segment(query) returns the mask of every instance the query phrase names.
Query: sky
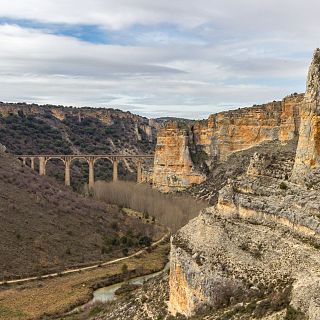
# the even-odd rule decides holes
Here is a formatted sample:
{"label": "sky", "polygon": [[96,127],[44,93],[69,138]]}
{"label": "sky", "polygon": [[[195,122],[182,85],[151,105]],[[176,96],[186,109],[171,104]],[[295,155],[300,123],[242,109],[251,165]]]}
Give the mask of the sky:
{"label": "sky", "polygon": [[281,99],[285,96],[295,92],[304,92],[307,72],[314,49],[320,46],[320,0],[196,0],[85,0],[0,0],[0,101],[99,107],[114,107],[152,118],[166,116],[202,119],[212,113]]}

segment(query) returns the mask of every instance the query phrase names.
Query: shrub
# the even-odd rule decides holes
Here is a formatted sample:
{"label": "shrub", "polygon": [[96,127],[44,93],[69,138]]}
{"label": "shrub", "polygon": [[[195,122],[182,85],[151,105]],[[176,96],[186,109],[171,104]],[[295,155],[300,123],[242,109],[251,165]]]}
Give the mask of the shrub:
{"label": "shrub", "polygon": [[121,269],[123,274],[127,274],[128,272],[128,268],[127,264],[123,264]]}
{"label": "shrub", "polygon": [[279,186],[280,189],[283,190],[287,190],[288,188],[287,184],[285,182],[281,182]]}
{"label": "shrub", "polygon": [[305,315],[300,311],[295,309],[290,305],[287,308],[287,312],[285,317],[284,320],[301,320],[306,319]]}
{"label": "shrub", "polygon": [[142,236],[144,237],[140,237],[139,241],[139,245],[141,246],[145,246],[149,247],[150,246],[152,242],[151,238],[147,236]]}

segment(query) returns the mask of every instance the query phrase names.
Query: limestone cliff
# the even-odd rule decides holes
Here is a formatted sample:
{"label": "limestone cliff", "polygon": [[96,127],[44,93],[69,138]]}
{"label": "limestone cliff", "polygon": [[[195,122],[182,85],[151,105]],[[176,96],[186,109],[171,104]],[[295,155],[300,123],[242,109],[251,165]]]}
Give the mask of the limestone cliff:
{"label": "limestone cliff", "polygon": [[[314,54],[312,63],[310,67],[306,87],[306,91],[301,110],[301,124],[295,164],[292,179],[297,182],[311,183],[315,175],[319,174],[320,164],[320,49],[317,49]],[[316,176],[316,180],[312,184],[320,182],[320,178]]]}
{"label": "limestone cliff", "polygon": [[188,129],[180,127],[177,122],[169,122],[166,126],[158,131],[157,138],[157,142],[155,154],[153,178],[153,185],[157,188],[165,192],[168,192],[174,190],[181,190],[195,183],[197,184],[205,180],[205,176],[199,172],[195,170],[194,165],[191,158],[189,146],[189,138]]}
{"label": "limestone cliff", "polygon": [[194,125],[193,130],[196,144],[204,146],[209,157],[214,161],[226,160],[231,153],[241,150],[248,149],[265,141],[279,140],[284,142],[292,139],[298,134],[299,128],[299,110],[303,95],[294,94],[285,98],[280,102],[272,102],[264,105],[218,113],[210,116],[205,126],[197,124]]}
{"label": "limestone cliff", "polygon": [[164,191],[170,191],[181,190],[204,181],[208,173],[214,169],[218,164],[227,160],[229,156],[236,152],[249,149],[268,141],[279,141],[283,143],[294,139],[298,134],[300,122],[299,111],[301,102],[303,98],[303,94],[295,94],[285,98],[280,102],[273,102],[268,104],[213,114],[207,120],[183,125],[183,129],[177,124],[172,123],[159,130],[156,151],[156,160],[154,166],[154,185]]}
{"label": "limestone cliff", "polygon": [[[319,211],[320,197],[317,191],[307,190],[278,178],[280,171],[287,172],[285,163],[272,158],[267,154],[255,154],[245,174],[231,181],[220,191],[218,204],[204,211],[176,234],[172,240],[170,262],[170,308],[173,313],[181,313],[188,316],[210,309],[212,314],[222,311],[225,315],[242,305],[242,313],[249,313],[243,319],[252,319],[262,312],[259,308],[261,304],[269,304],[275,291],[279,295],[286,291],[287,302],[283,304],[282,309],[288,308],[289,304],[296,309],[302,310],[304,314],[315,320],[320,308],[318,297],[320,275],[318,271],[320,267],[320,218]],[[306,278],[311,280],[305,283],[305,295],[297,289]],[[271,312],[269,305],[264,311],[267,314]]]}
{"label": "limestone cliff", "polygon": [[[222,157],[238,148],[246,148],[252,144],[259,143],[263,140],[276,139],[263,150],[263,143],[258,152],[251,154],[250,161],[238,162],[243,169],[235,175],[231,175],[219,191],[216,205],[207,209],[181,229],[171,240],[170,279],[170,296],[169,307],[173,314],[180,313],[190,316],[200,313],[206,314],[205,319],[301,319],[318,320],[320,313],[320,196],[316,187],[303,183],[310,175],[314,181],[315,171],[320,160],[318,128],[319,124],[318,107],[320,84],[320,50],[316,50],[309,73],[306,96],[303,101],[299,142],[296,157],[292,149],[291,139],[296,135],[299,125],[296,104],[301,102],[301,96],[291,97],[280,104],[264,107],[269,112],[262,114],[260,109],[254,108],[243,116],[241,111],[236,111],[235,128],[228,117],[224,121],[226,125],[219,125],[220,128],[232,128],[233,134],[229,135],[229,130],[220,130],[220,139],[225,141],[218,154]],[[243,128],[242,137],[236,126],[242,126],[243,117],[247,119],[248,126]],[[255,124],[254,117],[259,119],[260,131]],[[230,135],[235,138],[236,144],[229,140]],[[292,114],[292,118],[283,114]],[[256,133],[254,140],[251,133]],[[273,111],[274,115],[266,116]],[[289,99],[299,99],[293,102]]]}

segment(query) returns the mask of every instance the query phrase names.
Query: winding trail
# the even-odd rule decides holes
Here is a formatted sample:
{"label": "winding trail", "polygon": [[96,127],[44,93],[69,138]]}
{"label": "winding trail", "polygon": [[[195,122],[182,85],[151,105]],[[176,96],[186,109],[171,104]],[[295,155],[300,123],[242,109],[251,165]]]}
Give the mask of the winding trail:
{"label": "winding trail", "polygon": [[[124,261],[129,259],[140,255],[146,251],[146,249],[142,249],[129,256],[124,257],[115,259],[113,260],[102,263],[95,264],[90,266],[80,268],[65,270],[61,272],[52,273],[40,276],[31,277],[20,279],[10,280],[6,281],[2,281],[0,282],[0,286],[2,285],[15,284],[33,281],[36,280],[41,280],[45,279],[52,278],[64,275],[76,273],[78,272],[90,270],[117,263],[121,261]],[[153,243],[152,243],[150,247],[154,247],[163,242],[170,236],[170,232],[168,232],[160,239]]]}

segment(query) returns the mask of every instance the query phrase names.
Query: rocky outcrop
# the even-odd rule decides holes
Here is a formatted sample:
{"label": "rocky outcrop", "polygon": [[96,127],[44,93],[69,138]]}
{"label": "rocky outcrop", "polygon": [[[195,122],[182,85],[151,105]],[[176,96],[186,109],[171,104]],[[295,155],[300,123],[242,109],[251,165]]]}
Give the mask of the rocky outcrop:
{"label": "rocky outcrop", "polygon": [[229,155],[237,151],[248,149],[267,141],[278,140],[284,142],[291,140],[298,134],[299,128],[299,110],[303,95],[299,95],[295,94],[287,97],[280,102],[274,102],[259,106],[254,106],[250,108],[245,108],[218,113],[219,114],[209,116],[207,128],[201,129],[195,128],[195,136],[203,136],[203,132],[205,132],[206,139],[200,138],[195,139],[207,148],[205,150],[210,150],[209,157],[218,161],[227,159]]}
{"label": "rocky outcrop", "polygon": [[295,152],[297,143],[297,139],[293,139],[286,143],[285,144],[279,141],[271,141],[265,142],[249,149],[233,153],[229,156],[227,161],[221,162],[212,169],[208,175],[206,181],[198,185],[193,186],[184,191],[185,194],[189,194],[198,199],[207,201],[211,205],[215,205],[217,202],[219,191],[227,184],[230,179],[235,179],[247,172],[248,175],[260,175],[258,173],[270,175],[276,178],[287,180],[291,173],[295,157]]}
{"label": "rocky outcrop", "polygon": [[[310,184],[310,180],[312,181],[313,176],[318,174],[320,169],[320,49],[317,49],[314,54],[312,63],[310,67],[307,82],[306,91],[301,110],[301,123],[299,135],[299,140],[292,179],[296,182]],[[319,183],[320,177],[318,177],[312,184]]]}
{"label": "rocky outcrop", "polygon": [[[170,297],[169,308],[173,314],[179,313],[190,316],[205,310],[211,310],[209,314],[214,314],[220,310],[252,304],[248,316],[243,319],[252,319],[258,310],[259,303],[269,303],[271,298],[272,294],[287,291],[286,295],[289,300],[281,307],[285,309],[291,303],[297,310],[301,309],[313,319],[317,319],[319,283],[310,281],[306,286],[304,295],[298,288],[309,275],[316,278],[317,270],[320,266],[319,250],[297,239],[288,230],[276,227],[270,223],[261,224],[252,218],[251,224],[245,220],[228,217],[211,209],[203,213],[193,220],[176,235],[172,240],[170,260]],[[273,312],[267,307],[265,313]],[[295,289],[291,287],[292,282]]]}
{"label": "rocky outcrop", "polygon": [[[169,307],[173,314],[180,313],[190,316],[207,309],[207,319],[250,319],[254,318],[277,319],[319,319],[320,313],[320,196],[315,184],[311,186],[310,182],[316,180],[320,156],[320,138],[318,133],[320,126],[319,108],[320,100],[320,50],[316,50],[310,70],[307,85],[307,91],[302,104],[300,136],[296,156],[289,147],[300,125],[295,116],[289,117],[298,113],[294,103],[286,101],[265,108],[270,114],[273,110],[275,114],[269,116],[254,108],[244,115],[244,111],[240,110],[234,120],[235,128],[229,119],[220,128],[232,128],[232,135],[225,129],[220,131],[220,141],[228,142],[219,149],[221,158],[237,148],[245,148],[262,140],[275,139],[281,141],[273,151],[271,145],[261,145],[259,150],[252,154],[250,161],[239,162],[242,171],[230,176],[219,191],[216,205],[203,211],[200,215],[185,226],[172,238],[170,268],[170,298]],[[231,135],[236,140],[234,145],[230,140]],[[300,101],[301,96],[290,97]],[[242,121],[246,118],[247,128]],[[257,133],[254,140],[251,133]],[[245,153],[236,159],[244,158]],[[274,126],[278,118],[278,127]],[[259,129],[255,123],[261,123]],[[242,125],[242,137],[239,129]]]}
{"label": "rocky outcrop", "polygon": [[156,152],[156,160],[154,164],[154,185],[162,190],[169,191],[182,190],[204,181],[209,172],[213,171],[220,163],[225,161],[236,152],[250,149],[269,141],[278,141],[285,143],[296,138],[298,134],[300,122],[299,110],[303,95],[295,94],[285,98],[280,102],[273,102],[264,105],[218,113],[210,116],[208,120],[181,125],[170,123],[159,131]]}
{"label": "rocky outcrop", "polygon": [[189,136],[187,128],[179,126],[179,124],[175,122],[169,122],[166,126],[158,131],[154,163],[153,182],[153,186],[164,192],[167,192],[179,190],[183,190],[193,184],[198,184],[205,180],[205,176],[198,171],[197,171],[191,158],[189,146]]}
{"label": "rocky outcrop", "polygon": [[[255,154],[250,163],[247,174],[230,181],[220,192],[217,205],[207,209],[178,232],[172,239],[170,266],[170,308],[173,313],[180,313],[190,316],[208,307],[212,308],[212,312],[240,303],[269,299],[270,292],[284,290],[289,288],[288,278],[293,282],[293,289],[307,276],[318,278],[317,271],[320,266],[320,206],[320,197],[317,191],[310,191],[270,175],[272,160],[266,155]],[[320,291],[320,287],[310,280],[310,286],[304,290],[310,294],[296,296],[302,290],[290,289],[291,304],[297,309],[302,309],[305,314],[310,314],[310,319],[315,319],[318,311],[318,295],[311,293]],[[253,164],[262,159],[263,166],[258,167]],[[277,166],[277,176],[282,169]],[[284,164],[283,171],[287,170]]]}

